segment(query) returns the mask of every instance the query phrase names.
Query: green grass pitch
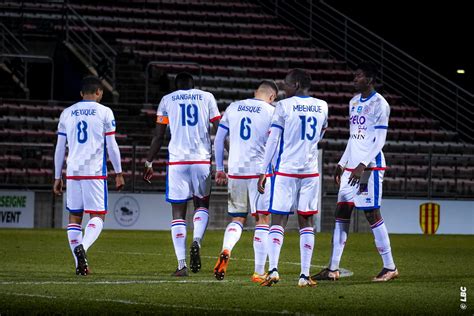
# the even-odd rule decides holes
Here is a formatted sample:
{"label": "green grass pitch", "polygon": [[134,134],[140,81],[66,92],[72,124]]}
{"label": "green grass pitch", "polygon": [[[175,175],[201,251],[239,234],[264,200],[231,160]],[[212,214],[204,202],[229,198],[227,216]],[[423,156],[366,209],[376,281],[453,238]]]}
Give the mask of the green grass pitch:
{"label": "green grass pitch", "polygon": [[[337,282],[320,282],[316,288],[297,288],[299,270],[299,238],[297,232],[286,232],[279,269],[282,280],[272,288],[261,287],[250,282],[253,266],[252,231],[245,231],[233,252],[225,281],[215,281],[212,271],[222,243],[223,231],[207,231],[203,245],[202,254],[203,270],[186,278],[174,279],[169,275],[177,266],[169,232],[119,231],[104,231],[97,242],[90,249],[88,255],[92,274],[86,277],[75,276],[71,255],[64,230],[7,230],[0,230],[0,314],[94,314],[98,313],[117,314],[254,314],[368,314],[445,314],[474,315],[474,236],[391,235],[392,249],[400,274],[399,279],[382,284],[374,284],[370,280],[383,267],[371,234],[350,234],[341,266],[353,272],[352,276],[343,278]],[[330,253],[330,234],[316,234],[316,244],[313,260],[312,274],[327,263]],[[467,287],[467,309],[461,310],[460,287]]]}

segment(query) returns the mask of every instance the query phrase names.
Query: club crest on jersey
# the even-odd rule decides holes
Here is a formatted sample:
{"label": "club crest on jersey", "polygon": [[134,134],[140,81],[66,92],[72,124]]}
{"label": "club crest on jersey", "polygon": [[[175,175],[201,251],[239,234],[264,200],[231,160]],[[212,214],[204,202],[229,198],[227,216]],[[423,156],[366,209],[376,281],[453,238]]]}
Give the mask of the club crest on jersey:
{"label": "club crest on jersey", "polygon": [[116,202],[113,209],[114,211],[114,216],[118,224],[125,227],[129,227],[133,225],[137,222],[140,215],[140,208],[138,203],[133,197],[129,196],[123,196]]}

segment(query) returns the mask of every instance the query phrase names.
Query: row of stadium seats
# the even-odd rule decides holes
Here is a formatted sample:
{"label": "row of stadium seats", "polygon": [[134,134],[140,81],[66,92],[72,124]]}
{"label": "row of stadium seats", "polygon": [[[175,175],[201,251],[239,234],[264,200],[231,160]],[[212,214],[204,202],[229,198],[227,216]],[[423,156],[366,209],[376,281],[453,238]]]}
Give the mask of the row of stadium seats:
{"label": "row of stadium seats", "polygon": [[302,47],[267,45],[250,45],[247,43],[231,44],[209,43],[202,43],[180,42],[165,40],[160,41],[156,40],[146,40],[130,38],[117,38],[116,42],[121,45],[135,49],[158,51],[177,52],[182,52],[184,51],[194,53],[198,52],[203,53],[220,54],[225,55],[229,54],[234,55],[241,55],[258,56],[271,58],[275,57],[320,58],[328,58],[330,53],[326,50],[314,47]]}

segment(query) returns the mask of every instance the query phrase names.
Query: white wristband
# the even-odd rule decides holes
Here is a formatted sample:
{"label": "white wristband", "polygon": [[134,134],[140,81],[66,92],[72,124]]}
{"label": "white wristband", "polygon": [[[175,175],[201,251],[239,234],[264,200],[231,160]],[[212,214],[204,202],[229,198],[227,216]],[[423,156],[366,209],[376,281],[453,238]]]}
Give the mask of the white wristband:
{"label": "white wristband", "polygon": [[152,168],[152,166],[153,162],[145,161],[145,168]]}

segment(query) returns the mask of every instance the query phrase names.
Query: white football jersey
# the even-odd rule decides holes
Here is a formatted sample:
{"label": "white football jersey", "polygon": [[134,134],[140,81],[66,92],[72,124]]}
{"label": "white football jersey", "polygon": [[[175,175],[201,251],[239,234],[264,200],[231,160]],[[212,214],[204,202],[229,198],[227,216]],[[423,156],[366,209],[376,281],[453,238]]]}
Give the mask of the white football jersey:
{"label": "white football jersey", "polygon": [[273,106],[259,99],[247,99],[231,103],[227,108],[220,122],[219,126],[228,130],[229,132],[230,149],[228,163],[228,172],[230,176],[256,176],[264,160],[265,144],[268,138],[271,121],[274,110]]}
{"label": "white football jersey", "polygon": [[169,124],[171,135],[171,139],[168,146],[169,156],[169,162],[197,162],[210,161],[211,157],[210,122],[220,119],[220,115],[215,98],[211,93],[197,89],[191,89],[187,90],[178,90],[163,97],[158,107],[157,114],[157,123],[165,124]]}
{"label": "white football jersey", "polygon": [[107,177],[106,139],[106,135],[114,134],[116,129],[114,116],[111,109],[99,103],[92,101],[83,100],[67,108],[61,113],[58,128],[58,134],[66,137],[68,146],[67,171],[67,178],[72,179],[75,177],[78,179],[103,179]]}
{"label": "white football jersey", "polygon": [[326,129],[328,122],[328,106],[326,102],[309,96],[295,96],[282,100],[277,103],[271,126],[282,129],[279,148],[277,152],[278,156],[276,166],[276,171],[288,174],[311,174],[318,173],[318,143],[321,138],[323,130]]}
{"label": "white football jersey", "polygon": [[[369,153],[375,140],[375,129],[387,129],[389,120],[390,110],[389,105],[382,95],[375,93],[366,99],[361,98],[360,94],[353,97],[349,103],[349,112],[350,134],[348,142],[348,154],[346,168],[356,168]],[[386,167],[384,156],[382,150],[367,167],[371,168],[375,167],[384,168]]]}

